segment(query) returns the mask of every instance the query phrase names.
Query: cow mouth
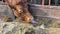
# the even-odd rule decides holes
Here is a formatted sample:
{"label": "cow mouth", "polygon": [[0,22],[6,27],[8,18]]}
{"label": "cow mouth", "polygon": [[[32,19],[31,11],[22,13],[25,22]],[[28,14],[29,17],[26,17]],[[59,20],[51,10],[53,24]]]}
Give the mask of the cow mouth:
{"label": "cow mouth", "polygon": [[39,23],[33,19],[35,18],[33,16],[30,20],[31,23],[35,25]]}

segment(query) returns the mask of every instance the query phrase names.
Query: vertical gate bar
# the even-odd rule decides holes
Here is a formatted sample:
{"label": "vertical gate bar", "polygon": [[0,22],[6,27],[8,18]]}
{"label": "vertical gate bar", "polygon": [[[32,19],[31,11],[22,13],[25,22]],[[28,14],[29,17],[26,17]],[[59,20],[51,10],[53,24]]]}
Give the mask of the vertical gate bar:
{"label": "vertical gate bar", "polygon": [[29,1],[32,3],[32,0]]}
{"label": "vertical gate bar", "polygon": [[50,9],[50,6],[51,2],[50,4],[51,0],[49,0],[49,5],[48,3],[49,7]]}
{"label": "vertical gate bar", "polygon": [[49,7],[50,5],[51,0],[49,0]]}
{"label": "vertical gate bar", "polygon": [[55,0],[55,5],[58,5],[58,0]]}
{"label": "vertical gate bar", "polygon": [[42,0],[42,5],[44,5],[44,0]]}
{"label": "vertical gate bar", "polygon": [[44,0],[42,0],[42,8],[44,8]]}

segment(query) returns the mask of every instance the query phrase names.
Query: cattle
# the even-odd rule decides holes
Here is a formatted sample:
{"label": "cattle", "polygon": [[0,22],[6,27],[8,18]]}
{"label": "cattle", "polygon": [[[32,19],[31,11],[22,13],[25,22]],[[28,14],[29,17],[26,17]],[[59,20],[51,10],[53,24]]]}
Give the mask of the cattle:
{"label": "cattle", "polygon": [[12,10],[13,8],[13,12],[15,16],[21,20],[26,22],[27,23],[31,23],[29,22],[33,23],[37,23],[38,22],[34,21],[34,17],[30,14],[28,10],[28,6],[26,4],[27,0],[5,0],[5,1],[9,6],[13,7]]}
{"label": "cattle", "polygon": [[31,22],[28,20],[30,20],[32,16],[29,12],[27,8],[22,5],[16,5],[15,8],[17,8],[13,10],[15,16],[20,19],[26,22],[26,23]]}

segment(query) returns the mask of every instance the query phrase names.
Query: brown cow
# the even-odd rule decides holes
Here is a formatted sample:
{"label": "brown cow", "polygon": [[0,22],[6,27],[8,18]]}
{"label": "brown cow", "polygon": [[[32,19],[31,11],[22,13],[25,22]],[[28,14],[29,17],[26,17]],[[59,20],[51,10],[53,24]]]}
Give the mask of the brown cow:
{"label": "brown cow", "polygon": [[13,8],[14,10],[13,11],[15,16],[20,19],[28,23],[30,22],[33,23],[38,23],[36,22],[35,22],[33,16],[29,13],[27,5],[24,3],[28,0],[5,0],[6,3],[11,6],[15,8]]}
{"label": "brown cow", "polygon": [[22,0],[5,0],[5,2],[9,5],[14,6],[20,2]]}
{"label": "brown cow", "polygon": [[13,6],[14,6],[21,2],[24,3],[28,0],[4,0],[8,5]]}
{"label": "brown cow", "polygon": [[18,18],[28,23],[29,22],[31,22],[29,20],[31,19],[32,15],[29,13],[27,8],[22,5],[16,5],[15,7],[16,9],[14,11],[14,15]]}

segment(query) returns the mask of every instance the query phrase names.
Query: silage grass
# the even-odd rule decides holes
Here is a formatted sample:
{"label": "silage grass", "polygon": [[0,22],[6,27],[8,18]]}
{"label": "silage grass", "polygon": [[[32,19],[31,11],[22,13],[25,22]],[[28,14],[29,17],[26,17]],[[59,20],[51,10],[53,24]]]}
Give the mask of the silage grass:
{"label": "silage grass", "polygon": [[39,17],[41,18],[35,18],[36,21],[39,22],[40,26],[42,24],[44,24],[45,28],[60,28],[60,23],[57,22],[56,19],[43,17]]}

